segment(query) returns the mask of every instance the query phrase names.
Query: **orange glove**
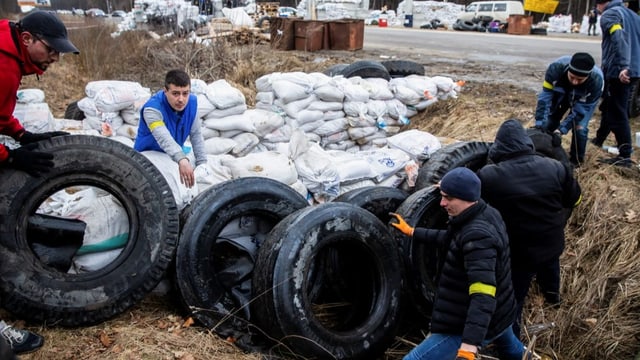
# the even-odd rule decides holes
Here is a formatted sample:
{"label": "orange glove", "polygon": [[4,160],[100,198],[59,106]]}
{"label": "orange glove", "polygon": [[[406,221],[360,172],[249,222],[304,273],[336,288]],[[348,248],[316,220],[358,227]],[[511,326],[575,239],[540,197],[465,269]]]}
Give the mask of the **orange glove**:
{"label": "orange glove", "polygon": [[408,223],[403,219],[401,215],[394,213],[389,213],[389,215],[394,216],[397,220],[399,222],[391,222],[390,224],[406,235],[412,237],[414,232],[414,228],[408,225]]}
{"label": "orange glove", "polygon": [[475,356],[476,354],[470,351],[459,349],[457,353],[457,355],[456,360],[475,360],[476,358]]}

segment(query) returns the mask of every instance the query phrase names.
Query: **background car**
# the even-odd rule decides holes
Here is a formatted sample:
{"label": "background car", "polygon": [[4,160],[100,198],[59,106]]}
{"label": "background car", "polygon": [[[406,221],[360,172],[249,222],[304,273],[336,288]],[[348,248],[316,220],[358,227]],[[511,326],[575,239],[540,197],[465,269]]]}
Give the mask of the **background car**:
{"label": "background car", "polygon": [[89,17],[107,17],[107,15],[103,10],[96,8],[92,8],[85,11],[85,15]]}
{"label": "background car", "polygon": [[126,12],[122,10],[116,10],[111,13],[111,17],[126,17]]}

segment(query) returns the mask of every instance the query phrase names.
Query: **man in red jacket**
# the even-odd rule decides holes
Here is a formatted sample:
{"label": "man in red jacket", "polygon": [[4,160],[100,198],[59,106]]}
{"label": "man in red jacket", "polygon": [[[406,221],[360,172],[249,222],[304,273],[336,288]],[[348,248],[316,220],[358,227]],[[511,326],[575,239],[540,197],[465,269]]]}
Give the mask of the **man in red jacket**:
{"label": "man in red jacket", "polygon": [[9,167],[25,171],[36,177],[53,167],[52,154],[36,151],[38,141],[65,134],[65,132],[50,132],[37,134],[26,131],[17,118],[13,117],[19,86],[23,76],[32,74],[41,75],[53,63],[59,60],[62,53],[72,52],[79,53],[76,47],[68,40],[67,31],[63,23],[53,13],[45,11],[34,11],[16,23],[5,20],[0,20],[0,85],[0,134],[7,135],[18,141],[22,146],[15,149],[10,149],[4,145],[0,145],[0,167]]}
{"label": "man in red jacket", "polygon": [[[12,168],[27,172],[33,176],[39,176],[49,170],[53,165],[53,154],[37,151],[39,141],[66,134],[60,131],[41,133],[32,133],[25,130],[13,113],[16,105],[17,93],[23,76],[32,74],[41,75],[53,63],[59,60],[62,53],[79,53],[78,49],[68,40],[66,27],[53,13],[45,11],[33,11],[16,23],[0,19],[0,134],[7,135],[19,142],[21,146],[11,149],[0,143],[0,168]],[[16,329],[0,320],[0,340],[9,344],[13,353],[18,354],[36,350],[42,346],[44,341],[43,337],[30,331]],[[0,349],[5,348],[7,344],[1,342]],[[3,353],[3,358],[7,358],[7,354]]]}

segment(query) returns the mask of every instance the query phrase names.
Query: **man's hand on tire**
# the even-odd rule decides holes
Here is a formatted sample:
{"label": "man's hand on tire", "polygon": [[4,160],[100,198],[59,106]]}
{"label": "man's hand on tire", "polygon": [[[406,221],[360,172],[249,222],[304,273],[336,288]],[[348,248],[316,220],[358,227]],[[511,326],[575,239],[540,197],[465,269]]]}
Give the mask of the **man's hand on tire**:
{"label": "man's hand on tire", "polygon": [[12,150],[8,148],[9,155],[4,164],[8,167],[27,172],[30,176],[38,177],[50,171],[50,169],[54,166],[53,159],[53,154],[37,151],[37,144],[29,144]]}
{"label": "man's hand on tire", "polygon": [[43,140],[49,139],[52,137],[67,135],[69,135],[69,132],[60,131],[56,131],[40,133],[33,133],[26,130],[19,139],[20,144],[23,145],[29,144]]}

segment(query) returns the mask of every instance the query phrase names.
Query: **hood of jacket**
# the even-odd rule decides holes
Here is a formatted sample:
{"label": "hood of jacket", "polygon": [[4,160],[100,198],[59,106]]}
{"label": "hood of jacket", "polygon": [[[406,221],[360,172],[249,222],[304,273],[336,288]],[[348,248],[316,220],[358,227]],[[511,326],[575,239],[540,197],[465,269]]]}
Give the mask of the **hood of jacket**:
{"label": "hood of jacket", "polygon": [[19,64],[22,75],[29,75],[33,74],[42,75],[44,71],[31,62],[27,49],[20,41],[17,45],[14,39],[14,33],[19,36],[16,29],[14,28],[8,20],[0,20],[0,52],[1,52],[14,59]]}
{"label": "hood of jacket", "polygon": [[488,153],[489,158],[492,162],[497,163],[520,155],[535,154],[535,149],[532,140],[527,134],[525,130],[518,120],[511,119],[504,122],[500,127],[498,131],[494,142],[491,146]]}

